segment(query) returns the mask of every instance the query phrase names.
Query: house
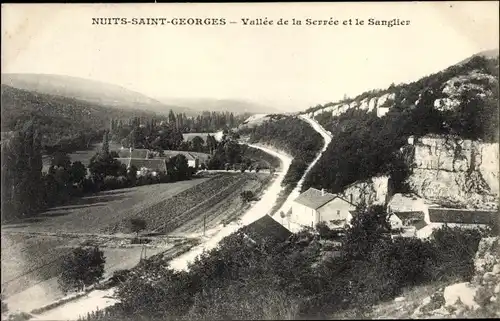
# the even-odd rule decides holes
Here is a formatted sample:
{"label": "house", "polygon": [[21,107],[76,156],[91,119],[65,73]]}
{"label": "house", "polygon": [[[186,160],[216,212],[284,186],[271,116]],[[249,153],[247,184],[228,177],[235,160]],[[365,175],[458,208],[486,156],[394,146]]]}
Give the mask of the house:
{"label": "house", "polygon": [[357,208],[354,204],[339,196],[320,190],[313,188],[309,188],[309,189],[297,197],[292,204],[292,212],[290,218],[291,223],[300,224],[298,225],[315,227],[319,222],[323,222],[332,227],[344,226],[344,225],[349,223],[352,217],[352,212]]}
{"label": "house", "polygon": [[[208,159],[208,154],[192,152],[182,151],[165,150],[167,151],[163,151],[163,153],[164,157],[169,158],[179,155],[183,155],[186,157],[188,164],[189,167],[196,168],[200,165],[200,158],[203,159]],[[200,154],[202,154],[201,158]]]}
{"label": "house", "polygon": [[268,215],[266,215],[255,221],[250,224],[243,227],[240,230],[250,242],[256,244],[271,243],[280,243],[286,241],[292,234],[290,231],[278,222]]}
{"label": "house", "polygon": [[165,159],[156,159],[134,158],[115,158],[123,164],[129,169],[131,166],[135,166],[137,169],[137,176],[143,176],[147,174],[147,173],[151,173],[152,176],[156,176],[160,173],[166,173],[167,171],[166,163]]}
{"label": "house", "polygon": [[425,221],[425,213],[422,211],[399,211],[394,213],[401,221],[403,227],[413,227],[417,229],[420,229],[426,226],[427,224]]}
{"label": "house", "polygon": [[430,237],[432,233],[435,229],[438,229],[444,225],[451,227],[458,227],[467,229],[470,228],[479,228],[494,227],[498,222],[499,212],[490,210],[468,209],[459,209],[435,207],[429,207],[427,221],[427,225],[417,231],[417,237],[424,238]]}

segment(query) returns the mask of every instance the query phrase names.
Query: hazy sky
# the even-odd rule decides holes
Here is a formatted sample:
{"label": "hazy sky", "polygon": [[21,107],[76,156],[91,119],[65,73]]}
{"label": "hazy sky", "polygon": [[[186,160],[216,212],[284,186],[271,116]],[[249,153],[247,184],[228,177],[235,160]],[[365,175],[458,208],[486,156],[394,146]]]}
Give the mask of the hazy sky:
{"label": "hazy sky", "polygon": [[[384,88],[391,84],[415,80],[420,77],[440,70],[482,50],[498,48],[499,31],[499,3],[495,2],[379,3],[186,4],[99,5],[51,4],[36,5],[16,4],[2,5],[2,72],[59,74],[88,78],[118,84],[153,97],[181,97],[238,98],[274,104],[278,107],[296,110],[339,99],[345,94],[352,96],[373,88]],[[92,17],[164,17],[223,18],[239,23],[220,26],[98,26],[92,25]],[[240,18],[265,18],[273,20],[283,19],[337,19],[341,21],[348,19],[393,19],[410,20],[410,26],[305,26],[243,26]]]}

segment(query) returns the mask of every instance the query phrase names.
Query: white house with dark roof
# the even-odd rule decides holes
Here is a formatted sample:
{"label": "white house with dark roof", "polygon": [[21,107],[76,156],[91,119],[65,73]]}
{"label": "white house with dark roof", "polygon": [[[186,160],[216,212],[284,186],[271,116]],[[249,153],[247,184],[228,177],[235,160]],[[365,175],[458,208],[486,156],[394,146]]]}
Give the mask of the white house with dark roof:
{"label": "white house with dark roof", "polygon": [[313,188],[310,188],[298,197],[292,202],[292,212],[290,216],[290,222],[304,226],[315,227],[318,222],[323,222],[332,227],[344,226],[349,223],[352,218],[352,212],[357,208],[354,204],[347,200],[337,195]]}

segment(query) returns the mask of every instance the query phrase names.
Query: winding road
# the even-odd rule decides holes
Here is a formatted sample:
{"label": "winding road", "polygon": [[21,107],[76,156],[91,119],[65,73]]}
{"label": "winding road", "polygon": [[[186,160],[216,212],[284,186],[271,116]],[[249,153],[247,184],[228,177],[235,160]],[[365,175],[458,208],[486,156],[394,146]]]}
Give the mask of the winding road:
{"label": "winding road", "polygon": [[[292,157],[271,147],[258,144],[247,144],[251,147],[259,149],[267,153],[280,159],[282,164],[281,170],[274,174],[275,176],[272,182],[268,187],[259,201],[258,201],[245,213],[241,217],[237,222],[233,222],[225,226],[222,225],[207,232],[204,242],[185,253],[177,257],[170,262],[170,267],[177,270],[184,270],[188,268],[188,264],[204,251],[214,248],[225,237],[236,231],[243,226],[247,225],[267,214],[271,214],[271,210],[277,199],[282,189],[281,184],[292,162]],[[35,316],[32,320],[63,320],[78,319],[79,315],[83,315],[96,309],[97,308],[102,309],[108,306],[115,304],[116,301],[108,297],[113,289],[106,291],[93,291],[81,298],[57,307],[39,315]],[[331,141],[331,136],[326,130],[313,119],[304,115],[300,115],[299,117],[310,124],[324,139],[324,145],[321,151],[309,166],[297,184],[280,209],[276,213],[274,218],[279,222],[279,215],[280,211],[286,212],[290,209],[292,201],[299,195],[304,180],[306,176],[319,159]],[[266,115],[259,115],[258,119],[265,116]]]}
{"label": "winding road", "polygon": [[[274,213],[273,218],[279,222],[281,221],[280,214],[282,212],[286,213],[290,210],[292,202],[300,195],[303,183],[307,175],[321,157],[324,151],[326,150],[332,139],[331,134],[322,127],[317,121],[310,117],[305,115],[299,115],[300,118],[307,122],[323,137],[324,141],[324,145],[322,149],[308,167],[301,178],[298,182],[296,186],[289,195],[279,210]],[[301,229],[301,227],[290,223],[287,227],[294,232]]]}

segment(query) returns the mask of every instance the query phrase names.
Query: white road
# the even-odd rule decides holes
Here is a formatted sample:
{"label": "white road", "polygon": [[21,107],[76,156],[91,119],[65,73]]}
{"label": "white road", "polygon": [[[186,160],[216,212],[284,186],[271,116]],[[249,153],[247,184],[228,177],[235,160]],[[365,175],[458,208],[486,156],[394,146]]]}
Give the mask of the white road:
{"label": "white road", "polygon": [[270,212],[276,201],[279,194],[282,189],[281,184],[288,170],[292,161],[291,157],[270,148],[255,144],[247,144],[250,146],[264,151],[280,159],[282,165],[281,169],[276,175],[271,184],[266,190],[262,198],[253,205],[237,222],[233,222],[223,227],[221,226],[215,230],[209,231],[210,238],[206,241],[197,246],[188,252],[178,257],[171,261],[170,265],[173,269],[184,270],[188,268],[188,263],[193,261],[199,255],[204,251],[215,248],[220,241],[225,237],[233,233],[243,226],[247,225],[267,214],[271,214]]}
{"label": "white road", "polygon": [[[258,201],[236,222],[231,223],[225,226],[220,226],[207,232],[206,241],[195,247],[188,252],[178,257],[171,261],[170,265],[173,269],[184,270],[188,268],[188,263],[192,261],[205,250],[213,249],[224,238],[240,228],[253,222],[263,216],[269,214],[279,195],[282,189],[281,184],[291,164],[293,158],[268,146],[253,144],[249,144],[249,146],[262,150],[280,159],[282,164],[281,170],[275,173],[276,176],[271,183],[260,200]],[[94,310],[98,307],[101,309],[109,305],[113,305],[116,301],[108,297],[112,289],[108,291],[92,291],[86,296],[72,302],[67,303],[37,316],[33,320],[77,320],[80,315],[83,315]],[[274,218],[280,223],[279,213],[282,211],[286,212],[290,207],[292,202],[299,194],[304,180],[307,174],[319,159],[331,141],[331,136],[325,129],[314,120],[309,117],[304,115],[298,116],[310,124],[324,139],[324,147],[318,155],[309,166],[295,188],[277,213]],[[259,115],[260,118],[266,115]]]}
{"label": "white road", "polygon": [[[331,134],[327,131],[315,120],[306,115],[299,115],[300,118],[307,122],[323,137],[324,141],[324,145],[322,149],[314,160],[310,164],[299,181],[296,186],[289,195],[279,210],[274,213],[273,218],[279,222],[282,222],[282,218],[280,216],[281,212],[287,213],[291,207],[292,203],[300,194],[301,189],[304,181],[307,175],[321,157],[323,153],[327,148],[330,143],[332,138]],[[294,232],[301,228],[292,224],[287,226]]]}

